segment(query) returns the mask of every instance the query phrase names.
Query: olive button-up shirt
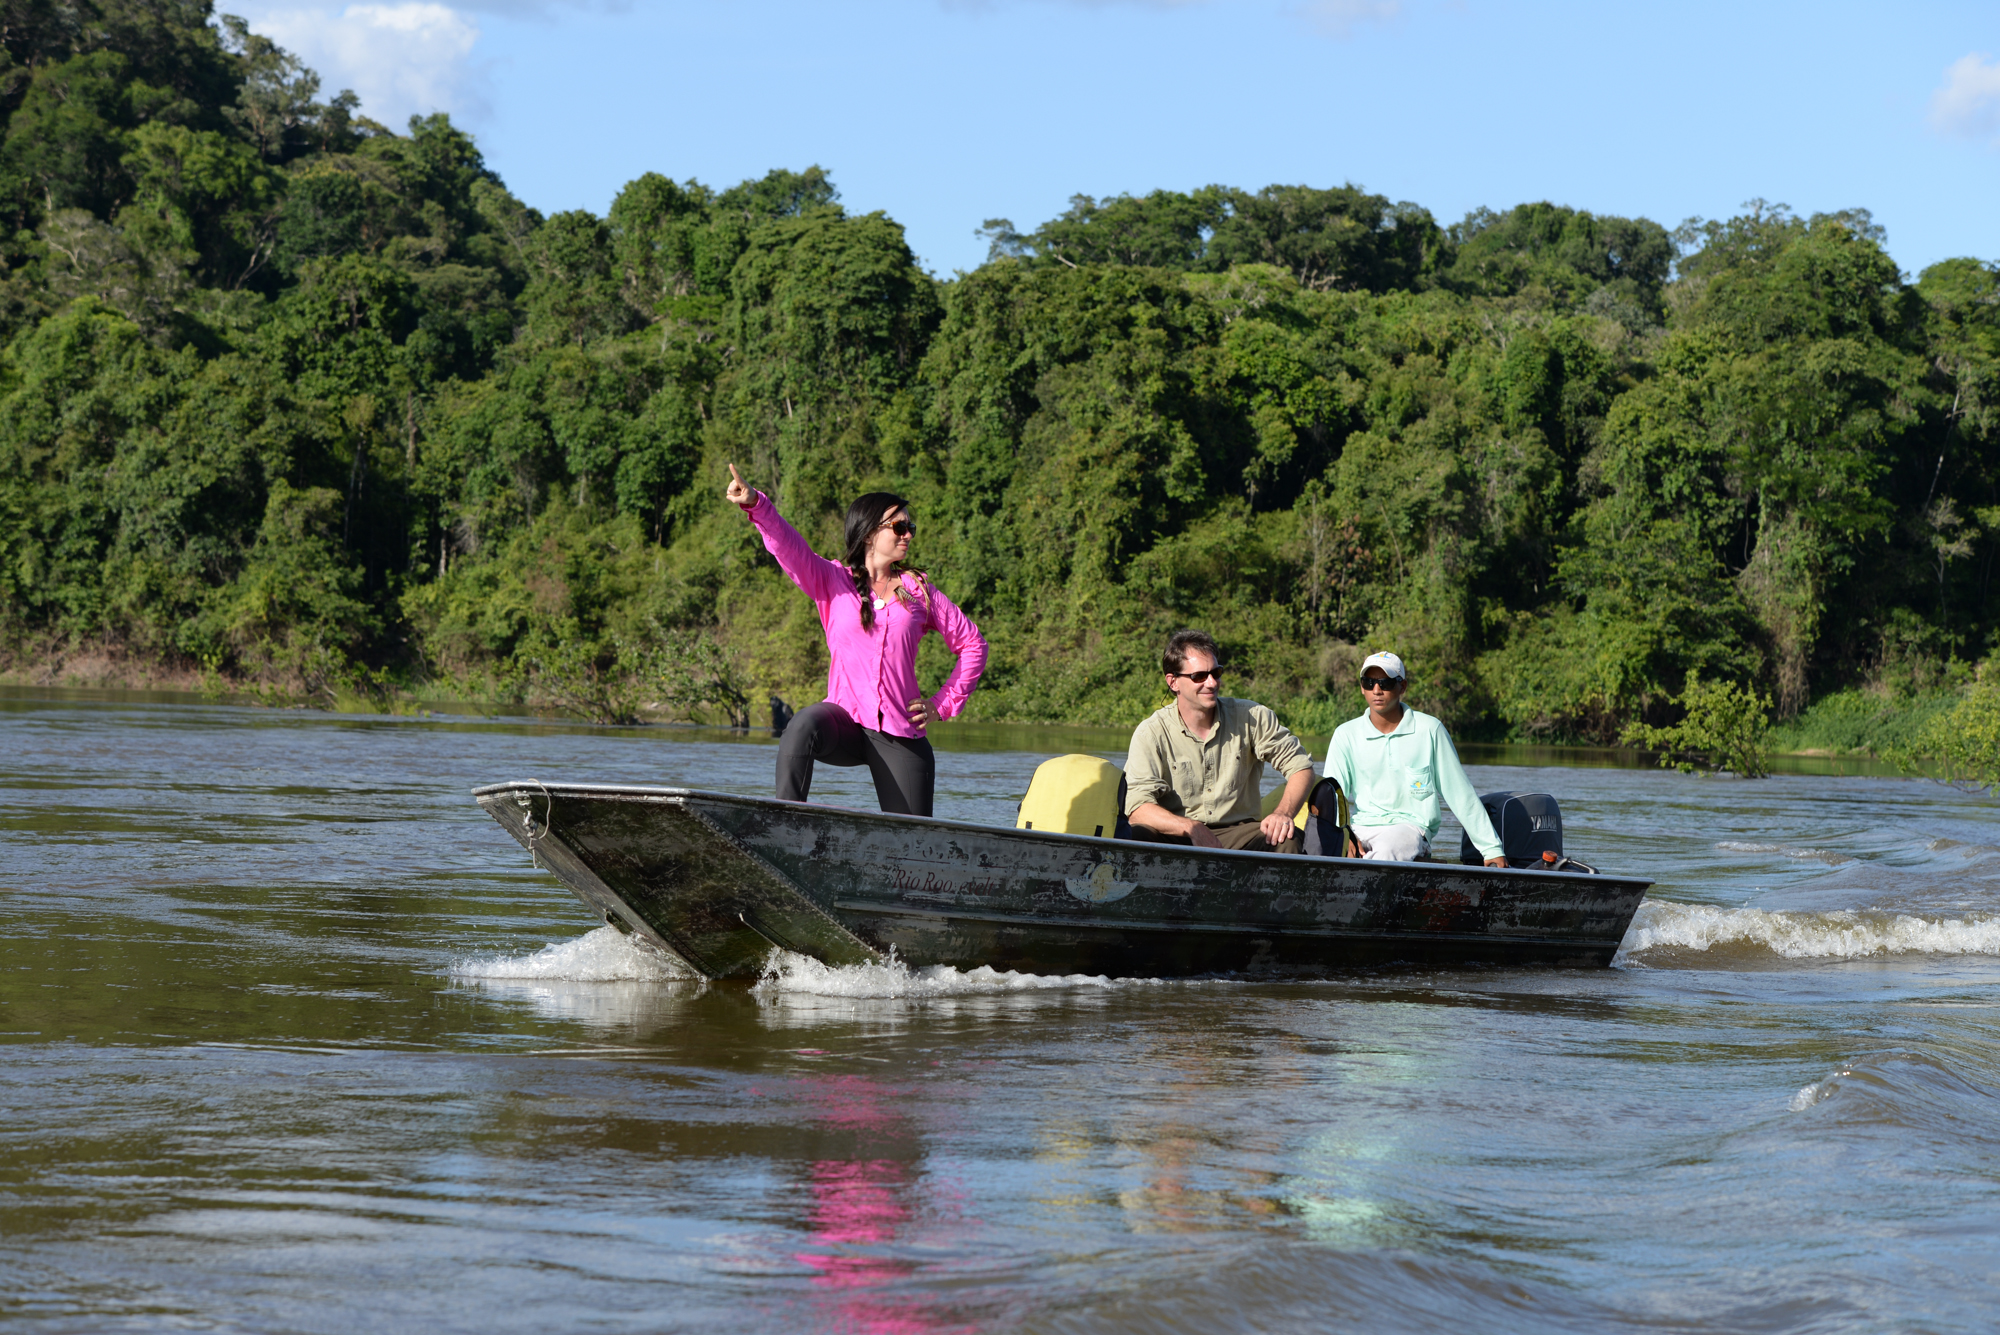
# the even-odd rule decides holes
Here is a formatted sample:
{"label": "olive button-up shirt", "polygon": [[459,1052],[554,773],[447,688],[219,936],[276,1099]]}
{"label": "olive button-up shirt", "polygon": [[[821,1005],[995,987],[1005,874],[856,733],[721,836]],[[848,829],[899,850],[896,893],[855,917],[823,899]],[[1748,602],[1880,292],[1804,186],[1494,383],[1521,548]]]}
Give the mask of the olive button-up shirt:
{"label": "olive button-up shirt", "polygon": [[1209,825],[1230,825],[1261,816],[1263,770],[1268,765],[1287,777],[1313,766],[1307,750],[1268,707],[1244,699],[1219,698],[1216,722],[1206,739],[1195,737],[1172,702],[1142,721],[1132,735],[1126,768],[1126,815],[1148,802]]}

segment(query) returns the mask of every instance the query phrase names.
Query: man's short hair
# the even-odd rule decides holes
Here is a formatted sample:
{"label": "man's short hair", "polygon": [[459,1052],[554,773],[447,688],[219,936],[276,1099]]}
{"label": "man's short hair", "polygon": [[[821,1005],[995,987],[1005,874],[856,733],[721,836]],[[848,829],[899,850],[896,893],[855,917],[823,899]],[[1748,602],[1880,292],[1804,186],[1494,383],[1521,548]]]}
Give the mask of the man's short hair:
{"label": "man's short hair", "polygon": [[1202,651],[1210,657],[1212,663],[1219,666],[1222,658],[1215,642],[1206,632],[1190,629],[1184,629],[1175,632],[1168,640],[1162,658],[1163,672],[1168,675],[1180,675],[1184,667],[1186,652],[1191,649]]}

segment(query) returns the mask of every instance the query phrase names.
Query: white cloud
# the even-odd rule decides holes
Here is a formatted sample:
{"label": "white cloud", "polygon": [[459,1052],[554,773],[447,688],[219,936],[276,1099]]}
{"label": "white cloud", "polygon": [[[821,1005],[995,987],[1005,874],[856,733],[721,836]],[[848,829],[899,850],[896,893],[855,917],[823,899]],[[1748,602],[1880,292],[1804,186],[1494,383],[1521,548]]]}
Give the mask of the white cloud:
{"label": "white cloud", "polygon": [[293,52],[321,75],[323,95],[350,87],[361,97],[363,114],[399,130],[411,115],[445,110],[461,116],[482,114],[486,105],[469,59],[480,34],[476,20],[460,9],[429,0],[406,0],[402,3],[357,3],[337,12],[325,8],[294,6],[274,7],[246,14],[253,28]]}
{"label": "white cloud", "polygon": [[1988,137],[2000,132],[2000,63],[1982,53],[1972,53],[1955,62],[1947,69],[1944,82],[1933,94],[1931,102],[1931,122],[1938,130],[1970,137]]}
{"label": "white cloud", "polygon": [[1402,0],[1309,0],[1298,9],[1311,24],[1328,35],[1340,39],[1351,37],[1364,24],[1385,22],[1397,16],[1402,8]]}

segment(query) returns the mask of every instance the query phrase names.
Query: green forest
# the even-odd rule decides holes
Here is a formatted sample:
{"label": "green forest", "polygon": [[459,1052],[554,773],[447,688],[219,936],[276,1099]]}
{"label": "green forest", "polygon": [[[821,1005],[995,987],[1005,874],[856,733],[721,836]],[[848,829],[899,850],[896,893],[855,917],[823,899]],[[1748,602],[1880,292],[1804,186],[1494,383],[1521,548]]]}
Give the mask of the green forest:
{"label": "green forest", "polygon": [[[1360,656],[1387,647],[1412,664],[1412,699],[1472,738],[1607,742],[1635,723],[1669,724],[1694,680],[1738,684],[1784,728],[1818,717],[1832,746],[1975,687],[2000,625],[2000,265],[1960,258],[1906,277],[1865,209],[1807,216],[1755,201],[1731,219],[1666,224],[1531,202],[1450,222],[1348,183],[1089,198],[1031,229],[987,220],[988,260],[971,273],[927,274],[891,217],[847,212],[823,169],[779,170],[724,188],[650,172],[626,185],[606,213],[538,214],[485,166],[474,140],[440,114],[385,128],[283,50],[201,0],[7,0],[0,73],[0,645],[10,680],[188,681],[297,701],[514,701],[608,718],[738,716],[820,698],[826,654],[815,615],[720,494],[733,460],[822,551],[835,552],[845,502],[878,487],[906,494],[921,528],[912,557],[982,625],[994,656],[969,718],[1126,724],[1161,703],[1157,646],[1178,625],[1209,628],[1238,672],[1229,685],[1312,731],[1357,712]],[[928,685],[947,670],[934,639],[921,665]]]}

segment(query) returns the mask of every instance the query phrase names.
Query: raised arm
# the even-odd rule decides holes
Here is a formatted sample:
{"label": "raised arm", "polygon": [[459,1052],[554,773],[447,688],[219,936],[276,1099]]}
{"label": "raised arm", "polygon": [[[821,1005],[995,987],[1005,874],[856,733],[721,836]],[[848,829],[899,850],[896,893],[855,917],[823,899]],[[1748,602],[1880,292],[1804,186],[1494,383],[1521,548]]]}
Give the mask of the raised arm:
{"label": "raised arm", "polygon": [[844,592],[853,590],[852,578],[841,564],[819,556],[806,541],[777,511],[767,495],[746,486],[732,463],[730,467],[731,479],[724,496],[744,510],[756,528],[765,546],[789,578],[817,602],[823,603]]}

